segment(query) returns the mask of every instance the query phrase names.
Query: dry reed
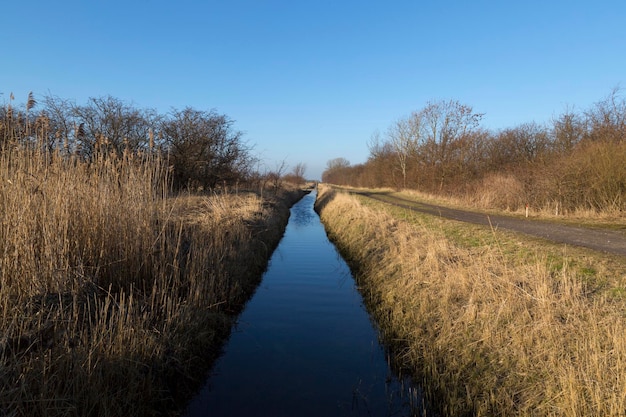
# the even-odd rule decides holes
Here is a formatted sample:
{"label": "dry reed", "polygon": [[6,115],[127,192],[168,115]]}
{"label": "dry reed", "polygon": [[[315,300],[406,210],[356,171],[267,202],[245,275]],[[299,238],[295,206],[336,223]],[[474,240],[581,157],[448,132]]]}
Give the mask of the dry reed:
{"label": "dry reed", "polygon": [[89,162],[60,151],[49,153],[24,146],[6,147],[0,150],[0,380],[0,416],[73,416],[168,415],[179,408],[202,381],[230,326],[230,319],[255,288],[273,245],[278,243],[288,216],[288,206],[277,200],[269,202],[253,194],[232,196],[170,197],[166,167],[157,157],[147,155],[99,156]]}

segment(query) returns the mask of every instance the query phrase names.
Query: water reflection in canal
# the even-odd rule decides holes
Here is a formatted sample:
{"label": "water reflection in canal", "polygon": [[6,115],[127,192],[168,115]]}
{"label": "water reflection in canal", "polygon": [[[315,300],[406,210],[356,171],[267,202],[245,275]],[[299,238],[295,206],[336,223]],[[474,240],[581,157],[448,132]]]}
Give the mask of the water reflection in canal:
{"label": "water reflection in canal", "polygon": [[233,333],[204,388],[189,405],[186,413],[187,417],[204,416],[396,416],[410,415],[409,400],[411,388],[397,380],[390,370],[374,329],[366,312],[348,267],[327,238],[323,226],[313,208],[316,193],[310,193],[294,206],[284,236],[272,257],[262,283],[240,317]]}

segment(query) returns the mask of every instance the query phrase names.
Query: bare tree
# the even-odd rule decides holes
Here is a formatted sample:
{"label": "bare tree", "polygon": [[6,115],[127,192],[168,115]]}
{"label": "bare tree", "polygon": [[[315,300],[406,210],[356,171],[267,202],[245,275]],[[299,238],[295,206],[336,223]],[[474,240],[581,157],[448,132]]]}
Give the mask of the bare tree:
{"label": "bare tree", "polygon": [[616,143],[626,141],[626,100],[620,96],[620,89],[616,87],[612,91],[607,98],[597,103],[594,108],[586,113],[587,118],[590,130],[589,135],[591,140],[600,141],[607,141]]}
{"label": "bare tree", "polygon": [[420,154],[430,166],[438,178],[438,188],[441,190],[447,177],[457,142],[478,127],[484,114],[475,113],[471,107],[454,100],[429,102],[425,108],[413,116],[420,131],[420,136],[421,145]]}
{"label": "bare tree", "polygon": [[201,186],[205,188],[213,188],[220,182],[233,182],[241,179],[254,161],[249,155],[249,149],[243,141],[243,134],[233,128],[234,122],[225,115],[219,114],[215,111],[201,111],[188,107],[180,111],[174,110],[161,124],[161,131],[165,148],[169,153],[171,162],[174,168],[173,178],[176,186],[180,187],[193,186]]}
{"label": "bare tree", "polygon": [[493,157],[496,162],[495,168],[500,169],[506,169],[511,166],[527,165],[535,162],[541,157],[545,155],[549,145],[549,136],[547,130],[543,127],[535,123],[525,123],[513,128],[505,129],[498,134],[492,146]]}
{"label": "bare tree", "polygon": [[293,176],[297,183],[304,183],[305,181],[306,164],[301,162],[294,166],[291,172]]}
{"label": "bare tree", "polygon": [[263,173],[262,178],[261,193],[267,187],[268,183],[271,184],[274,191],[278,190],[282,185],[282,179],[284,175],[287,165],[285,160],[281,160],[283,161],[277,162],[274,170],[267,170]]}
{"label": "bare tree", "polygon": [[346,159],[342,157],[332,159],[327,162],[327,166],[325,170],[322,174],[322,180],[326,182],[339,184],[346,183],[346,179],[345,175],[350,167],[350,162]]}
{"label": "bare tree", "polygon": [[557,154],[562,155],[569,154],[577,144],[582,141],[586,133],[585,121],[581,119],[579,115],[568,109],[568,110],[553,121],[553,126],[552,130],[553,138],[553,149]]}
{"label": "bare tree", "polygon": [[57,146],[62,146],[65,152],[70,152],[74,146],[73,139],[73,132],[76,122],[72,116],[72,109],[73,105],[70,101],[54,96],[49,95],[44,97],[43,103],[50,121],[50,127],[48,131],[48,136],[44,139],[49,150]]}
{"label": "bare tree", "polygon": [[380,131],[377,128],[371,135],[367,143],[368,149],[370,153],[370,158],[377,158],[382,151],[384,143],[382,143]]}
{"label": "bare tree", "polygon": [[112,96],[97,98],[90,98],[88,104],[80,106],[72,105],[72,114],[77,125],[83,125],[84,135],[80,139],[80,143],[83,153],[89,155],[104,150],[111,152],[122,153],[127,146],[133,151],[147,148],[151,131],[153,131],[160,117],[152,110],[140,110]]}
{"label": "bare tree", "polygon": [[337,158],[335,158],[328,161],[327,162],[327,170],[331,170],[335,169],[346,168],[350,166],[350,162],[345,158],[341,157]]}
{"label": "bare tree", "polygon": [[419,137],[420,118],[403,118],[396,121],[390,128],[388,132],[388,137],[389,143],[394,151],[402,177],[402,186],[406,189],[407,170],[407,166],[412,157],[417,153]]}
{"label": "bare tree", "polygon": [[387,141],[382,143],[377,140],[369,143],[370,154],[363,173],[363,180],[367,186],[376,187],[384,187],[397,186],[394,173],[395,173],[396,159],[395,152]]}

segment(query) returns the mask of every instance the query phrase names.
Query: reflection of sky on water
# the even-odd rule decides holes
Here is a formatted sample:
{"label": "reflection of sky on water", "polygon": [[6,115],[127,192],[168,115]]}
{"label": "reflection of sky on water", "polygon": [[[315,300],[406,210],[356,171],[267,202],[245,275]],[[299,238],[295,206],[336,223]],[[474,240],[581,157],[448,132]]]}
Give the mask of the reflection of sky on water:
{"label": "reflection of sky on water", "polygon": [[189,406],[187,416],[364,416],[409,415],[406,396],[400,395],[400,384],[390,371],[376,333],[363,306],[348,267],[327,238],[323,227],[313,209],[315,193],[310,193],[292,208],[290,220],[282,240],[272,257],[269,267],[258,290],[242,314],[225,350],[207,384]]}
{"label": "reflection of sky on water", "polygon": [[[301,204],[296,204],[291,210],[289,224],[294,227],[299,228],[308,226],[315,221],[319,221],[316,213],[312,210],[308,204],[305,205]],[[302,198],[308,200],[315,199],[315,193],[311,193]]]}

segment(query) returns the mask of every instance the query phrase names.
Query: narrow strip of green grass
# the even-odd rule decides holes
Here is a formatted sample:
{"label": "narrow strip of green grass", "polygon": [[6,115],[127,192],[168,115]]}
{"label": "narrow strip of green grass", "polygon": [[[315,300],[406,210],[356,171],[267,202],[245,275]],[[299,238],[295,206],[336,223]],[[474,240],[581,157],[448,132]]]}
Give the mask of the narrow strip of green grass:
{"label": "narrow strip of green grass", "polygon": [[[626,286],[626,259],[620,256],[602,253],[585,248],[551,242],[542,238],[526,235],[505,230],[447,219],[392,205],[395,200],[389,199],[389,204],[369,198],[360,194],[353,194],[363,206],[386,212],[395,218],[416,225],[424,226],[435,230],[461,247],[479,251],[483,248],[496,247],[512,266],[536,262],[536,253],[543,253],[548,267],[556,272],[562,270],[564,259],[567,259],[567,267],[572,270],[590,287],[590,291],[612,295],[621,293],[618,289]],[[419,208],[419,203],[415,201],[415,206]]]}

